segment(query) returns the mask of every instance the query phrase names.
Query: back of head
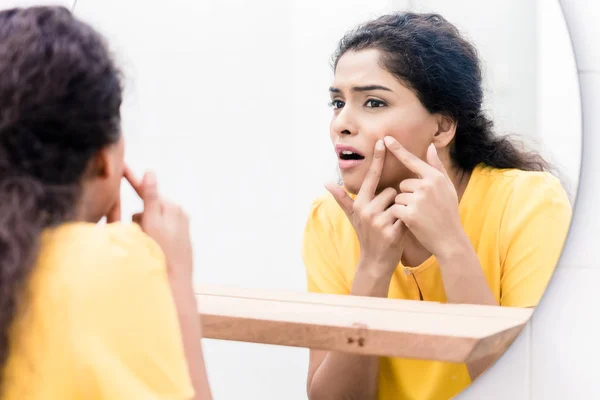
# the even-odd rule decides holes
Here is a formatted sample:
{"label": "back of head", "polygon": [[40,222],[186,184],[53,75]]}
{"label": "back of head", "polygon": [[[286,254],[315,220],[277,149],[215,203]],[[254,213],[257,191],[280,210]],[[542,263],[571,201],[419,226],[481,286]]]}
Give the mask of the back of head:
{"label": "back of head", "polygon": [[61,7],[34,7],[25,9],[8,9],[0,12],[0,363],[5,363],[9,350],[7,331],[15,315],[19,296],[23,289],[36,258],[39,236],[45,228],[62,223],[74,217],[82,180],[91,158],[101,149],[120,139],[121,80],[102,39],[92,28],[74,18],[70,11]]}
{"label": "back of head", "polygon": [[483,96],[481,67],[476,48],[463,37],[457,28],[438,14],[423,14],[407,12],[385,15],[361,25],[347,34],[339,43],[334,59],[334,68],[342,55],[348,51],[357,51],[365,49],[376,49],[382,52],[381,64],[401,82],[415,93],[425,108],[431,113],[445,114],[456,122],[456,133],[450,149],[450,156],[456,165],[465,170],[471,170],[480,163],[497,168],[513,168],[538,171],[547,169],[548,165],[539,155],[522,151],[506,137],[498,137],[493,134],[493,123],[482,111]]}

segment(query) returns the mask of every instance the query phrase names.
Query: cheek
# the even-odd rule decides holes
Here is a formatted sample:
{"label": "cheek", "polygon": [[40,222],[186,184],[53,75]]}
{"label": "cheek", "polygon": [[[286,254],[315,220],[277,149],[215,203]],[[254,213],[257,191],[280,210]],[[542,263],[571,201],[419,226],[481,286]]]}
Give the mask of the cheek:
{"label": "cheek", "polygon": [[425,118],[413,119],[407,118],[394,124],[387,127],[389,128],[383,133],[384,137],[386,135],[392,136],[410,152],[423,159],[425,158],[428,146],[430,145],[437,130],[437,125],[432,118]]}
{"label": "cheek", "polygon": [[397,189],[401,181],[405,179],[409,178],[413,176],[411,172],[394,156],[389,153],[386,156],[384,163],[384,169],[383,169],[380,181],[380,186],[383,188],[388,187],[392,187]]}
{"label": "cheek", "polygon": [[[380,127],[377,136],[374,140],[388,136],[392,136],[410,152],[416,155],[422,159],[425,159],[428,146],[431,142],[437,126],[431,118],[407,118],[397,118],[392,122]],[[405,179],[414,177],[414,174],[403,165],[394,155],[387,151],[383,170],[381,178],[381,187],[393,187],[397,189],[400,182]]]}
{"label": "cheek", "polygon": [[118,197],[120,191],[120,187],[124,172],[125,168],[125,162],[124,155],[125,155],[123,139],[121,137],[121,140],[115,148],[110,161],[111,163],[111,175],[109,181],[110,188],[108,189],[113,193],[113,197]]}

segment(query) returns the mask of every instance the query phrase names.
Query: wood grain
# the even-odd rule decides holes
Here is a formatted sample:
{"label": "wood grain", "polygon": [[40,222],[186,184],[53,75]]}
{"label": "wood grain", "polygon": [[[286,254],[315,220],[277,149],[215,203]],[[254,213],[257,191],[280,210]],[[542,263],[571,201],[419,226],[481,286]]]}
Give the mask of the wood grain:
{"label": "wood grain", "polygon": [[531,316],[533,309],[468,305],[348,296],[210,286],[201,286],[196,289],[205,338],[348,352],[361,354],[454,362],[467,362],[492,354],[504,351],[517,336]]}

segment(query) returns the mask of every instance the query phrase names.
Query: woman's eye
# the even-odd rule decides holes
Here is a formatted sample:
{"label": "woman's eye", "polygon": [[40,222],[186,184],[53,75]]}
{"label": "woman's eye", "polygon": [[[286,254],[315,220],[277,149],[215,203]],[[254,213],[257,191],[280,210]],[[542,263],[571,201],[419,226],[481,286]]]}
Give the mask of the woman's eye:
{"label": "woman's eye", "polygon": [[373,99],[370,99],[364,104],[368,107],[375,108],[382,107],[386,106],[386,103],[382,101]]}
{"label": "woman's eye", "polygon": [[338,100],[332,100],[329,104],[329,106],[335,109],[342,108],[344,104],[342,101]]}

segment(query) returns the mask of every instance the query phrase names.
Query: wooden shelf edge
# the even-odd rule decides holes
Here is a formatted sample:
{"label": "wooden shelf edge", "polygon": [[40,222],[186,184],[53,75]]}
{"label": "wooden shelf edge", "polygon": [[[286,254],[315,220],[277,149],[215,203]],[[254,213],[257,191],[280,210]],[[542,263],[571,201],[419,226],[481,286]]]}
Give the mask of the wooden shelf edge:
{"label": "wooden shelf edge", "polygon": [[[283,295],[285,301],[278,301],[276,294],[263,291],[250,297],[245,289],[242,296],[236,296],[236,289],[232,288],[223,293],[198,293],[199,312],[202,318],[204,338],[335,351],[360,354],[462,363],[492,354],[499,354],[511,344],[526,324],[527,319],[521,318],[524,314],[520,311],[514,312],[519,318],[506,318],[506,310],[498,310],[501,317],[493,320],[495,310],[491,310],[483,315],[479,306],[475,306],[473,316],[468,316],[469,326],[464,326],[464,315],[451,318],[444,314],[446,305],[434,303],[426,308],[428,313],[406,312],[407,305],[402,303],[404,308],[396,313],[381,302],[386,316],[410,318],[423,325],[423,317],[429,322],[421,332],[408,329],[390,330],[388,321],[382,320],[369,326],[348,320],[348,324],[328,323],[322,311],[331,312],[331,304],[324,304],[306,302],[306,296],[302,295],[295,301],[289,294]],[[360,307],[356,299],[352,299],[353,315],[352,321],[359,321],[376,312],[372,303],[366,309]],[[455,324],[450,335],[447,326],[434,327],[431,322],[437,318],[445,323]],[[489,323],[494,321],[494,329],[481,336],[481,324]],[[410,327],[412,321],[405,321],[404,326]],[[468,313],[469,307],[463,306],[463,310]],[[342,303],[347,296],[339,296]],[[295,313],[302,311],[301,319]],[[416,306],[417,311],[426,309]],[[273,314],[273,308],[277,308],[277,313]]]}

